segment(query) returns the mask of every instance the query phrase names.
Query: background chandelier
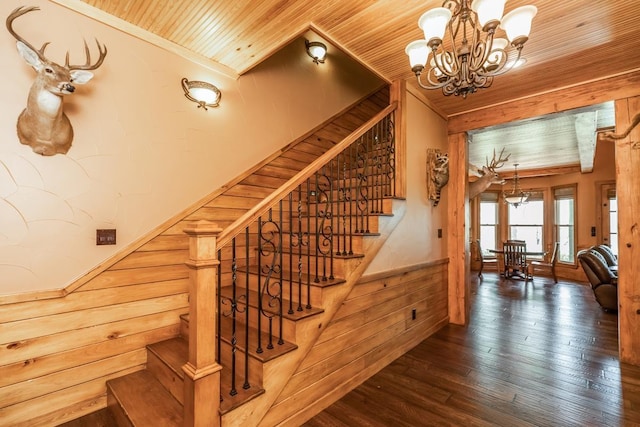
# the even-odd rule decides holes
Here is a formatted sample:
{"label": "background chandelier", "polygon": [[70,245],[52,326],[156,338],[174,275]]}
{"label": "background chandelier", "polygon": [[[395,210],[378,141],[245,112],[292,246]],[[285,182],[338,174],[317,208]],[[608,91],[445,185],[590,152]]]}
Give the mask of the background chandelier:
{"label": "background chandelier", "polygon": [[[419,85],[426,89],[442,89],[444,95],[460,95],[464,98],[478,89],[491,87],[493,77],[507,72],[519,63],[522,49],[529,36],[532,20],[538,9],[532,5],[516,8],[502,17],[506,0],[445,0],[443,6],[429,10],[420,17],[418,24],[423,31],[425,39],[411,42],[405,49]],[[508,40],[494,37],[498,27],[505,31]],[[445,49],[443,41],[448,26],[449,32]],[[430,58],[428,71],[423,73]],[[426,73],[426,83],[421,77]],[[512,48],[508,48],[509,42]]]}
{"label": "background chandelier", "polygon": [[518,164],[514,164],[515,170],[514,177],[513,190],[509,193],[503,192],[503,196],[506,203],[514,205],[516,208],[521,204],[527,203],[527,200],[530,195],[530,193],[522,191],[519,186],[519,179],[517,170]]}

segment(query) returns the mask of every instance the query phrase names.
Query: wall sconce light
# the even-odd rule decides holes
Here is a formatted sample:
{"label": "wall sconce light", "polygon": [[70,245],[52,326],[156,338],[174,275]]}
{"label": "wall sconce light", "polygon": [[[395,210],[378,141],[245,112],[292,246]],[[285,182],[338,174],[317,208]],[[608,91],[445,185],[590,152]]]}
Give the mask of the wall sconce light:
{"label": "wall sconce light", "polygon": [[327,49],[326,45],[321,42],[312,42],[305,40],[306,51],[309,56],[313,58],[313,62],[317,64],[325,62],[325,58],[327,53]]}
{"label": "wall sconce light", "polygon": [[186,98],[198,104],[198,108],[202,108],[206,111],[210,107],[217,107],[221,98],[221,92],[217,87],[209,83],[201,81],[188,81],[185,77],[181,81],[184,92]]}

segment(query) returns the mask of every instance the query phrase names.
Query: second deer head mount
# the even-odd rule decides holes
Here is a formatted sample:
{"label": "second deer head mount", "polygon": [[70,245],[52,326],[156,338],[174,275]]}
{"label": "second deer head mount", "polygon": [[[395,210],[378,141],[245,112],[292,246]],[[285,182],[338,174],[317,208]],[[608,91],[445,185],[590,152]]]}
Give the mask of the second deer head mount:
{"label": "second deer head mount", "polygon": [[71,146],[73,138],[73,129],[69,120],[63,110],[63,96],[73,93],[75,89],[74,85],[87,83],[93,76],[90,70],[95,70],[101,65],[107,54],[106,46],[102,45],[96,40],[99,52],[99,57],[95,63],[91,64],[91,58],[88,46],[84,43],[86,59],[85,65],[69,65],[69,54],[67,53],[64,67],[46,58],[44,53],[49,42],[45,42],[38,50],[13,30],[13,22],[16,18],[39,9],[38,7],[26,7],[22,6],[15,9],[6,19],[6,25],[9,33],[17,39],[17,48],[22,58],[38,73],[32,85],[28,96],[27,105],[18,118],[17,131],[20,142],[31,147],[38,154],[49,156],[60,153],[65,155]]}
{"label": "second deer head mount", "polygon": [[486,157],[486,165],[480,168],[476,166],[469,164],[469,169],[474,171],[480,176],[476,181],[469,183],[469,200],[471,200],[484,191],[492,184],[504,184],[504,181],[495,170],[502,167],[509,158],[511,154],[509,154],[505,157],[503,157],[504,153],[504,147],[496,160],[495,148],[493,152],[493,157],[491,161]]}

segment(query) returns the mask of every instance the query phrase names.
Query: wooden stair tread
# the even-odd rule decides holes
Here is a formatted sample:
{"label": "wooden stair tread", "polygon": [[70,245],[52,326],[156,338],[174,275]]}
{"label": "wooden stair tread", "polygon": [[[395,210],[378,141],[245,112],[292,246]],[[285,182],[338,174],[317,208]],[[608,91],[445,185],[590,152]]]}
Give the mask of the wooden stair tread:
{"label": "wooden stair tread", "polygon": [[[345,282],[345,280],[341,278],[337,278],[324,280],[320,280],[319,282],[315,282],[315,275],[310,275],[306,273],[302,273],[301,276],[302,284],[305,285],[309,280],[310,286],[321,287],[323,288],[336,285],[341,284]],[[238,267],[238,272],[246,272],[257,275],[259,271],[258,265],[249,265],[248,270],[246,266]],[[298,272],[291,272],[287,270],[283,270],[283,281],[289,282],[290,274],[294,279],[294,283],[297,283],[298,279]]]}
{"label": "wooden stair tread", "polygon": [[133,426],[166,427],[183,426],[183,408],[163,386],[156,380],[152,374],[145,370],[137,372],[107,381],[107,386]]}
{"label": "wooden stair tread", "polygon": [[[289,300],[282,299],[283,315],[284,318],[295,321],[309,317],[323,312],[324,310],[320,308],[308,308],[303,305],[302,310],[293,309],[294,313],[289,313],[287,307],[289,307]],[[269,304],[270,297],[267,295],[262,295],[262,306],[264,311],[275,314],[276,310],[271,308]],[[257,303],[259,296],[256,291],[249,290],[249,305],[252,307],[257,307]],[[232,290],[231,286],[227,286],[221,288],[221,296],[231,299],[232,295]],[[243,287],[238,289],[244,289]],[[294,308],[296,305],[294,302]]]}
{"label": "wooden stair tread", "polygon": [[170,368],[175,374],[181,378],[184,378],[184,373],[181,367],[188,362],[188,342],[184,339],[180,337],[174,338],[148,345],[147,347],[148,351],[152,352]]}

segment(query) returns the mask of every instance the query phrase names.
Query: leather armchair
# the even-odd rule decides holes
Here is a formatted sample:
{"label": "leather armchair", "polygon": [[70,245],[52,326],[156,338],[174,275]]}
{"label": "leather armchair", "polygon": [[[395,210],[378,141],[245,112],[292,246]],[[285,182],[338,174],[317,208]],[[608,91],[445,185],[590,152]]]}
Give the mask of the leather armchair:
{"label": "leather armchair", "polygon": [[578,253],[578,258],[583,269],[591,285],[596,300],[605,311],[618,311],[617,284],[617,276],[612,272],[603,256],[597,251],[592,248],[583,250]]}
{"label": "leather armchair", "polygon": [[613,252],[609,246],[603,245],[598,245],[591,248],[601,254],[605,260],[609,268],[613,272],[617,275],[618,265],[617,257]]}

